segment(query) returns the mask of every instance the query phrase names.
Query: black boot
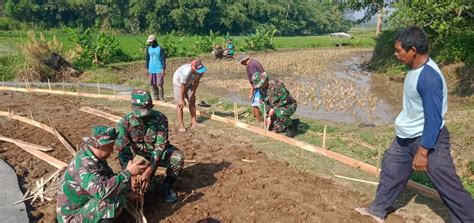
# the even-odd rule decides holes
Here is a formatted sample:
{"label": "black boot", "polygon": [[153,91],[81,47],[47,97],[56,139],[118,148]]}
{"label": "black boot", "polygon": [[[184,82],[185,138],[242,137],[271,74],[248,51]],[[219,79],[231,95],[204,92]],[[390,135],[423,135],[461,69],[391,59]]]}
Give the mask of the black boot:
{"label": "black boot", "polygon": [[287,137],[294,138],[297,132],[298,126],[300,122],[300,120],[298,119],[294,119],[293,121],[292,119],[292,123],[288,128],[287,126],[286,134],[285,134]]}
{"label": "black boot", "polygon": [[159,100],[159,94],[158,87],[156,85],[152,85],[152,89],[153,95],[154,100]]}
{"label": "black boot", "polygon": [[167,175],[164,180],[163,183],[163,190],[165,202],[170,203],[175,203],[177,200],[177,194],[173,191],[173,187],[175,182],[177,178],[169,175]]}
{"label": "black boot", "polygon": [[158,86],[158,96],[160,101],[164,101],[164,87],[162,86]]}

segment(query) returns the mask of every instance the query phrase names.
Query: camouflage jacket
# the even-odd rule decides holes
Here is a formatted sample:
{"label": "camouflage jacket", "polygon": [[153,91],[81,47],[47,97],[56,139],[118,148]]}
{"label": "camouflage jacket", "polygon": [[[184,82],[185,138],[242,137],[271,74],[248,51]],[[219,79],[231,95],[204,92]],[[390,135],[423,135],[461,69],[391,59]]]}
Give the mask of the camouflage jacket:
{"label": "camouflage jacket", "polygon": [[[129,171],[125,170],[117,174],[114,173],[105,160],[99,160],[95,156],[87,143],[84,143],[79,151],[71,161],[62,178],[57,198],[57,210],[58,218],[66,222],[70,221],[76,213],[92,199],[103,201],[107,199],[113,200],[117,200],[119,195],[124,195],[130,191],[130,180],[131,176]],[[106,218],[113,214],[118,208],[119,203],[115,203],[116,205],[107,206],[103,212],[100,217]],[[106,202],[110,204],[115,202]]]}
{"label": "camouflage jacket", "polygon": [[270,79],[268,85],[268,89],[261,91],[263,104],[262,102],[260,108],[263,112],[263,106],[266,106],[265,110],[267,113],[269,109],[272,108],[274,109],[276,117],[292,115],[296,109],[296,101],[291,95],[284,85],[280,80]]}
{"label": "camouflage jacket", "polygon": [[159,160],[164,154],[164,150],[169,143],[168,136],[168,121],[166,116],[162,113],[153,109],[151,114],[144,120],[135,117],[131,111],[120,120],[118,124],[118,130],[119,134],[115,144],[120,153],[129,153],[138,154],[144,157],[150,161],[150,166],[154,171],[158,168]]}

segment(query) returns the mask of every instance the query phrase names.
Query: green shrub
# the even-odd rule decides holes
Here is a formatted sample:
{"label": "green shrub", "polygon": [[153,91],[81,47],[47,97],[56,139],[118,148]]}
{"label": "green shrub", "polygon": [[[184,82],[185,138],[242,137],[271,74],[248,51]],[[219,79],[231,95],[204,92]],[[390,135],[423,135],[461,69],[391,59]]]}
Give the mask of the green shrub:
{"label": "green shrub", "polygon": [[275,34],[277,31],[276,29],[272,29],[260,28],[256,30],[256,33],[249,35],[251,36],[244,37],[244,41],[243,48],[245,50],[251,50],[256,51],[269,50],[269,49],[273,50],[276,48],[274,42],[273,44],[273,39]]}
{"label": "green shrub", "polygon": [[193,56],[196,54],[185,47],[182,46],[181,42],[183,41],[184,37],[178,38],[173,36],[173,32],[172,34],[168,34],[162,37],[160,43],[160,44],[164,49],[166,53],[166,57],[186,57]]}
{"label": "green shrub", "polygon": [[211,29],[209,32],[209,35],[205,36],[196,36],[196,41],[194,44],[194,48],[195,48],[197,52],[201,52],[207,53],[212,51],[217,42],[218,33],[214,33]]}
{"label": "green shrub", "polygon": [[78,34],[75,32],[70,32],[70,41],[76,44],[75,52],[77,53],[78,57],[73,60],[73,63],[78,67],[83,69],[85,68],[89,68],[93,66],[109,64],[110,63],[129,60],[129,57],[123,53],[124,52],[120,49],[118,40],[114,37],[106,34],[102,32],[96,35],[92,34],[91,29],[87,29],[83,34]]}
{"label": "green shrub", "polygon": [[25,62],[25,61],[24,57],[18,54],[19,55],[0,56],[0,80],[5,81],[11,80],[15,79],[15,77],[17,73],[22,67]]}

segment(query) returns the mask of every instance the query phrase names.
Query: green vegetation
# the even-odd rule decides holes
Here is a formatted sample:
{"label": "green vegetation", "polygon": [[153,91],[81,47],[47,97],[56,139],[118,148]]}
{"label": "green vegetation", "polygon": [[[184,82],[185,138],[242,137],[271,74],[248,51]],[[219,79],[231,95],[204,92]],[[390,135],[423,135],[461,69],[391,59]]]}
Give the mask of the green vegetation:
{"label": "green vegetation", "polygon": [[468,0],[454,0],[429,3],[422,1],[405,1],[397,3],[393,5],[396,9],[388,20],[391,30],[384,31],[377,41],[374,51],[374,56],[370,63],[370,67],[380,72],[392,75],[403,75],[403,71],[404,67],[398,63],[393,55],[393,38],[397,31],[414,24],[420,27],[423,27],[429,36],[431,44],[431,55],[439,64],[446,64],[461,61],[466,63],[466,72],[461,72],[462,86],[457,86],[455,94],[464,95],[471,95],[474,91],[472,84],[474,81],[471,75],[466,74],[472,72],[472,66],[474,63],[474,57],[472,53],[474,50],[474,19],[472,16],[474,9]]}
{"label": "green vegetation", "polygon": [[251,1],[182,0],[178,1],[172,0],[129,0],[107,1],[88,1],[84,0],[68,1],[57,1],[53,4],[48,1],[33,1],[5,0],[3,7],[6,19],[0,21],[0,28],[7,30],[12,30],[33,28],[37,30],[68,27],[80,30],[91,28],[96,30],[137,34],[142,33],[156,33],[165,34],[174,31],[183,35],[207,34],[210,29],[220,33],[230,33],[234,35],[240,35],[252,33],[261,27],[277,27],[280,35],[311,35],[341,31],[347,31],[351,24],[344,16],[338,7],[325,1],[303,0],[296,2],[284,0],[269,1],[265,0]]}

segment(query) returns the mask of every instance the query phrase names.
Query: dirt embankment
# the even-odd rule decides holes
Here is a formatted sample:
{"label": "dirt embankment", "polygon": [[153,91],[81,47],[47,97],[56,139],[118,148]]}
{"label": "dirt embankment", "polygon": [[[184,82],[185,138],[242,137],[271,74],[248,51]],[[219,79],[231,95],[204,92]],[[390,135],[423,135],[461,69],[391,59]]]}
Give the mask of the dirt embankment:
{"label": "dirt embankment", "polygon": [[[161,197],[157,197],[156,201],[144,209],[149,222],[193,222],[201,220],[231,222],[367,222],[371,220],[355,213],[352,208],[365,205],[369,202],[367,197],[335,184],[330,180],[324,179],[311,174],[301,172],[285,163],[272,160],[252,147],[252,143],[244,135],[240,138],[231,138],[222,130],[203,127],[184,134],[178,134],[171,128],[170,136],[172,144],[184,152],[187,158],[196,160],[199,162],[186,164],[185,169],[176,186],[180,202],[173,204],[166,204]],[[28,116],[30,108],[35,120],[44,123],[49,123],[48,118],[52,118],[53,125],[74,143],[79,144],[82,137],[90,134],[90,127],[100,124],[112,125],[111,122],[79,111],[80,106],[89,105],[75,98],[42,94],[29,94],[9,92],[0,92],[0,110],[15,110],[16,114]],[[0,157],[14,167],[22,184],[22,189],[31,188],[36,178],[53,173],[54,168],[10,143],[0,142]],[[51,135],[35,127],[0,117],[0,130],[4,136],[56,148],[49,154],[68,163],[71,158],[69,152]],[[30,207],[30,218],[44,222],[52,222],[55,216],[55,200],[41,204],[37,203]],[[399,222],[403,220],[392,214],[388,222]],[[114,154],[110,161],[115,169],[119,168]],[[248,159],[256,162],[245,162],[241,159]]]}

